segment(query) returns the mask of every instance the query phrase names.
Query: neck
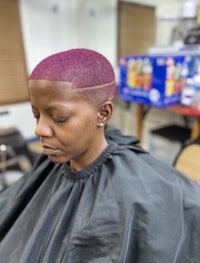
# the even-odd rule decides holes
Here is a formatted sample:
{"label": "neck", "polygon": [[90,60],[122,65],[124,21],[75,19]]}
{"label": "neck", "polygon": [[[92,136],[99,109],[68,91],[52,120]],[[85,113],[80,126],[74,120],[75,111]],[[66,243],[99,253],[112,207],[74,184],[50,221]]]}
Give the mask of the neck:
{"label": "neck", "polygon": [[90,151],[82,153],[78,158],[71,160],[70,161],[70,168],[74,171],[80,171],[82,170],[94,162],[102,153],[108,145],[108,143],[105,138],[104,136],[102,140],[97,146],[92,148]]}

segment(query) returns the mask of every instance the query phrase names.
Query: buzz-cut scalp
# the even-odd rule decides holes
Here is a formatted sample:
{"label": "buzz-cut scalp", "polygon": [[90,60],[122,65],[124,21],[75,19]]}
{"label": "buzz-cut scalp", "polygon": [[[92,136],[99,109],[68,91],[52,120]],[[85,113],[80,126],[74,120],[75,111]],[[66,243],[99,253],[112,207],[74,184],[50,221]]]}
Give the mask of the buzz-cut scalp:
{"label": "buzz-cut scalp", "polygon": [[104,56],[99,53],[95,51],[81,48],[77,48],[57,53],[50,56],[41,61],[34,69],[30,76],[30,80],[41,80],[58,81],[62,81],[67,82],[71,84],[71,88],[76,89],[82,89],[83,92],[93,96],[95,95],[95,93],[102,96],[104,94],[105,99],[110,99],[115,96],[116,90],[116,85],[115,76],[113,68],[108,60]]}

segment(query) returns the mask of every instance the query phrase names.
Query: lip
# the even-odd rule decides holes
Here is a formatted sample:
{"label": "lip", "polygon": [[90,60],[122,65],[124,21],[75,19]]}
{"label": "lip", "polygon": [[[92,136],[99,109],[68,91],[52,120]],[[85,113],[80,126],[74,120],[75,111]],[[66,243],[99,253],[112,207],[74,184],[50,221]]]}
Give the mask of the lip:
{"label": "lip", "polygon": [[54,155],[61,151],[62,150],[53,147],[49,145],[42,145],[43,154],[48,155]]}

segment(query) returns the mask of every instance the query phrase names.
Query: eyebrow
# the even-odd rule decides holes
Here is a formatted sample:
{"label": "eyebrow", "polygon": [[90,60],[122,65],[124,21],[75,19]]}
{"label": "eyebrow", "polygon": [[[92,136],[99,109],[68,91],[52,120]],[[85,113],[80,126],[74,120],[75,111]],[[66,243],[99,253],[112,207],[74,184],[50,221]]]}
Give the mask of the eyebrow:
{"label": "eyebrow", "polygon": [[[65,105],[61,104],[58,104],[50,106],[44,109],[47,111],[52,111],[57,110],[61,108],[63,109],[70,110],[70,108]],[[35,106],[31,104],[32,108],[36,110],[38,109],[35,107]]]}

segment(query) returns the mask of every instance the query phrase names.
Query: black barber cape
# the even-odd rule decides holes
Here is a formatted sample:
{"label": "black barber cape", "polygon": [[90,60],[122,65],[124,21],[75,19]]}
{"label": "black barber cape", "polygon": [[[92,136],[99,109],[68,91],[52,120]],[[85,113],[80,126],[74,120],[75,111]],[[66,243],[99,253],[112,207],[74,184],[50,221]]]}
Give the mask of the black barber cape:
{"label": "black barber cape", "polygon": [[134,144],[138,141],[132,136],[121,136],[120,132],[112,131],[106,135],[110,145],[95,162],[80,172],[72,172],[67,164],[54,164],[42,155],[35,164],[30,172],[0,195],[0,263],[114,263],[200,263],[200,187],[173,168],[155,159]]}

